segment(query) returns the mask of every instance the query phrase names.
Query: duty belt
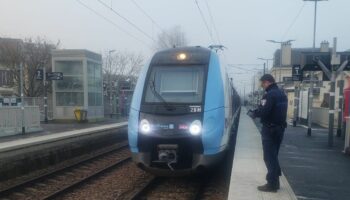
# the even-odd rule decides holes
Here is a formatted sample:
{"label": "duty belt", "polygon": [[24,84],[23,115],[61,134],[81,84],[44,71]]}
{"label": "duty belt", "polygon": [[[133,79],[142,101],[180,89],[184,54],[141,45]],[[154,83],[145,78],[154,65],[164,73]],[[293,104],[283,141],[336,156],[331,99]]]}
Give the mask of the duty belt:
{"label": "duty belt", "polygon": [[277,124],[270,123],[268,124],[263,124],[263,126],[265,126],[269,128],[280,127],[285,127],[285,125]]}

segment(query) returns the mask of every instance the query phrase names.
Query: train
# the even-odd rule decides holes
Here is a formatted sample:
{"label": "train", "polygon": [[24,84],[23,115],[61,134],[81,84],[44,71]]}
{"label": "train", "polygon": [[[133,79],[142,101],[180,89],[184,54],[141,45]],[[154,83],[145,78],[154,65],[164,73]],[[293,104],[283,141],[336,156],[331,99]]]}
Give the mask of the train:
{"label": "train", "polygon": [[240,110],[240,98],[233,86],[232,79],[229,79],[225,66],[222,62],[218,53],[212,49],[198,46],[173,48],[160,51],[154,54],[150,61],[142,68],[135,87],[130,109],[128,123],[128,139],[133,161],[141,168],[156,175],[179,175],[192,173],[209,169],[219,163],[224,157],[231,144],[233,132],[237,129]]}

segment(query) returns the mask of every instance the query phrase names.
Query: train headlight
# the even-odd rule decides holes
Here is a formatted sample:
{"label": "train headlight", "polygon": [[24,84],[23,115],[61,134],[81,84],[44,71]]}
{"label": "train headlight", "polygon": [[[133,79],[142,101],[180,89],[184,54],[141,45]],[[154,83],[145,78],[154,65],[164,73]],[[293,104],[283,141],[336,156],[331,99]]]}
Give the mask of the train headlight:
{"label": "train headlight", "polygon": [[142,119],[140,123],[140,127],[139,128],[142,133],[146,134],[150,132],[151,130],[151,126],[149,122],[147,121],[149,120],[143,119]]}
{"label": "train headlight", "polygon": [[185,53],[179,53],[177,56],[177,60],[184,61],[182,60],[186,60],[187,56]]}
{"label": "train headlight", "polygon": [[190,135],[191,134],[195,136],[200,134],[202,130],[202,126],[201,121],[197,120],[196,120],[192,122],[189,128]]}

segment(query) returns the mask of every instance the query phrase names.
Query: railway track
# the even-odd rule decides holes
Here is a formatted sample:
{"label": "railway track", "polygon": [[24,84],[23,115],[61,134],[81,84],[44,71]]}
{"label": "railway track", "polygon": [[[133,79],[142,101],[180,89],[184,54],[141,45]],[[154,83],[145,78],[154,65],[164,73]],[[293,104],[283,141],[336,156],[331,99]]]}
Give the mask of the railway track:
{"label": "railway track", "polygon": [[83,184],[92,179],[131,160],[130,154],[127,148],[128,147],[127,142],[123,142],[114,146],[89,158],[80,161],[74,164],[60,168],[37,177],[22,182],[4,189],[0,190],[0,199],[52,199],[70,191],[80,185]]}
{"label": "railway track", "polygon": [[201,199],[206,184],[207,178],[193,177],[172,178],[160,177],[153,177],[146,181],[144,185],[138,189],[134,191],[129,199],[132,200],[155,199],[174,199],[172,198],[180,199],[197,200]]}

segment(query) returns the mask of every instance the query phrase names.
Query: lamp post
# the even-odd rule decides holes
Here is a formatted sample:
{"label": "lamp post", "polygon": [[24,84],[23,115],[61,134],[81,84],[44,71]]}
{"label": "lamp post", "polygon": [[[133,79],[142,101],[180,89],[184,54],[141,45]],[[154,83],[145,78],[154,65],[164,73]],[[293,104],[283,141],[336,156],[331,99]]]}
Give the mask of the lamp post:
{"label": "lamp post", "polygon": [[44,100],[44,122],[47,123],[48,123],[48,105],[47,88],[47,84],[46,69],[45,62],[41,62],[41,63],[43,70],[43,78]]}
{"label": "lamp post", "polygon": [[[309,93],[308,116],[308,126],[307,135],[310,136],[311,136],[312,128],[312,118],[313,100],[314,81],[314,74],[313,70],[310,74],[310,84]],[[317,5],[319,1],[329,1],[327,0],[302,0],[305,1],[310,1],[314,2],[314,23],[313,28],[314,26],[313,33],[313,51],[315,51],[316,45],[316,34],[317,16]]]}
{"label": "lamp post", "polygon": [[[114,117],[113,116],[113,106],[112,102],[113,104],[112,88],[111,73],[109,73],[109,80],[108,78],[109,84],[108,83],[109,87],[109,93],[110,109],[110,118]],[[108,64],[110,69],[112,66],[111,57],[111,53],[115,52],[115,50],[109,50],[108,53]]]}
{"label": "lamp post", "polygon": [[319,1],[329,1],[327,0],[302,0],[305,1],[310,1],[314,2],[314,23],[313,38],[313,47],[315,50],[316,37],[316,33],[317,17],[317,6]]}
{"label": "lamp post", "polygon": [[21,63],[20,64],[20,88],[21,104],[21,110],[22,118],[21,122],[22,126],[22,134],[23,134],[27,133],[25,131],[25,118],[24,114],[25,116],[24,99],[24,87],[23,83],[24,85],[23,65],[25,64]]}

